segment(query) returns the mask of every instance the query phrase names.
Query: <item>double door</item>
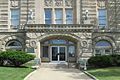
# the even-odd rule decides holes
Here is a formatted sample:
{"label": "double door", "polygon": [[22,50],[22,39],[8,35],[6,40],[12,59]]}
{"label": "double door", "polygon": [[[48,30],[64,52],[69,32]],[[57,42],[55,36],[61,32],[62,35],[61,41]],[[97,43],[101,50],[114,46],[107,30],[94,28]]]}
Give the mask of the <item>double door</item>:
{"label": "double door", "polygon": [[51,56],[52,60],[53,61],[66,61],[66,47],[64,46],[52,46],[51,48],[51,52],[52,58]]}

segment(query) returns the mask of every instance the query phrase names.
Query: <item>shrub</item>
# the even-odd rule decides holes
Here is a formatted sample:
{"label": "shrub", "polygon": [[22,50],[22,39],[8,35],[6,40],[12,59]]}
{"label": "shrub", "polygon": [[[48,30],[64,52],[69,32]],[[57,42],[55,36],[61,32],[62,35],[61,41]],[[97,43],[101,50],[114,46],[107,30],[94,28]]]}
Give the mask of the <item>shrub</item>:
{"label": "shrub", "polygon": [[108,55],[103,55],[105,56],[94,56],[89,59],[88,62],[89,65],[95,67],[108,67],[113,66],[114,61],[112,56]]}
{"label": "shrub", "polygon": [[6,54],[1,52],[0,53],[0,66],[4,65],[4,63],[6,59]]}
{"label": "shrub", "polygon": [[[21,51],[5,51],[0,53],[2,57],[0,58],[3,59],[3,64],[5,60],[6,61],[10,63],[9,64],[16,66],[19,66],[29,61],[34,59],[36,57],[34,56]],[[1,61],[2,61],[2,60],[1,59]]]}
{"label": "shrub", "polygon": [[118,66],[120,66],[120,55],[111,55],[111,56],[113,59],[113,65]]}

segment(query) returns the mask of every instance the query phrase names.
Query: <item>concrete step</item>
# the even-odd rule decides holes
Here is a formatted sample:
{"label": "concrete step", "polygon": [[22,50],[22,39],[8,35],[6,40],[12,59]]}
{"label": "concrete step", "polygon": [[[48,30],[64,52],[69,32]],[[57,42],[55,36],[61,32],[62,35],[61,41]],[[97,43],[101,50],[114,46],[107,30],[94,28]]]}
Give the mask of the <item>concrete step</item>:
{"label": "concrete step", "polygon": [[66,62],[51,62],[47,63],[41,63],[41,66],[39,67],[44,68],[75,68],[75,66],[76,68],[75,63],[69,63],[69,64]]}

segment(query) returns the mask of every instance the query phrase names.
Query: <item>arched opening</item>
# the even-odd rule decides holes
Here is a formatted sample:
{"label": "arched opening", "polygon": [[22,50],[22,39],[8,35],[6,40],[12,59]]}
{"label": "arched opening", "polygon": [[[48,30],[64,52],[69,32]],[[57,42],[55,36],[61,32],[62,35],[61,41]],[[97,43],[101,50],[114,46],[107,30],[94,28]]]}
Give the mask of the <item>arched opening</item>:
{"label": "arched opening", "polygon": [[71,39],[70,41],[70,38],[66,37],[61,36],[63,37],[58,37],[52,36],[54,37],[50,37],[41,41],[41,47],[42,55],[41,53],[42,61],[51,61],[49,62],[54,61],[68,61],[69,58],[71,61],[75,62],[76,58],[75,59],[76,55],[76,44],[77,44],[75,40]]}
{"label": "arched opening", "polygon": [[112,54],[112,46],[110,42],[106,40],[101,40],[97,42],[96,41],[95,48],[95,55],[108,55]]}
{"label": "arched opening", "polygon": [[16,40],[11,40],[7,42],[5,46],[6,48],[6,50],[17,50],[21,51],[22,49],[22,45],[20,41]]}

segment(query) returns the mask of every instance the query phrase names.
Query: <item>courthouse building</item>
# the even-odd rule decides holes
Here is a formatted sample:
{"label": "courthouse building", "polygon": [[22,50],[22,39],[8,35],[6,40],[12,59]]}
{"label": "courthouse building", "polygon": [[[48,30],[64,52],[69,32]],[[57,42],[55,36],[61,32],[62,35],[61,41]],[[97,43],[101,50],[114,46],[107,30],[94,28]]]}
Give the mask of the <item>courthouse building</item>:
{"label": "courthouse building", "polygon": [[120,15],[119,10],[120,1],[116,0],[116,2],[113,1],[115,0],[0,0],[0,50],[3,51],[11,49],[25,51],[31,54],[33,54],[43,62],[62,61],[76,62],[80,59],[85,58],[87,59],[92,56],[99,55],[107,55],[112,54],[119,53],[120,47],[120,33],[119,29],[120,25],[119,23],[120,21],[120,17],[117,15]]}

